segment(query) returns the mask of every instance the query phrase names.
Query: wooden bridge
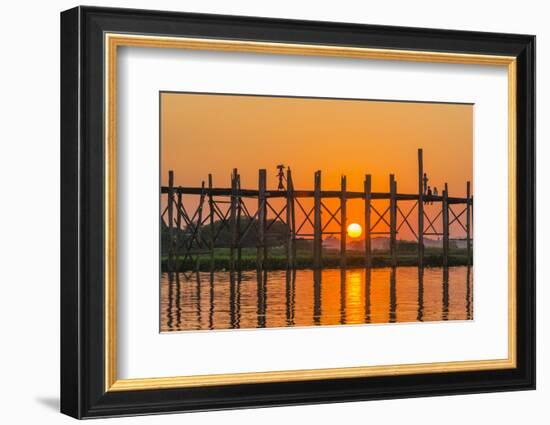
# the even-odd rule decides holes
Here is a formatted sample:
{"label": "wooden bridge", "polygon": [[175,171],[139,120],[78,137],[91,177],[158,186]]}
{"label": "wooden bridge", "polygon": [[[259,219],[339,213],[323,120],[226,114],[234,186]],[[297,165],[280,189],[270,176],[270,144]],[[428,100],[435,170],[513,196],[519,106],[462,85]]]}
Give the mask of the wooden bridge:
{"label": "wooden bridge", "polygon": [[[234,169],[231,176],[231,188],[214,188],[212,175],[208,174],[208,183],[202,182],[200,187],[175,187],[173,171],[169,171],[168,186],[161,187],[161,196],[167,197],[164,209],[161,213],[161,224],[168,232],[168,271],[179,270],[181,263],[189,259],[198,261],[201,256],[209,256],[213,268],[215,247],[222,230],[227,229],[231,236],[229,251],[230,270],[240,269],[243,240],[252,233],[255,237],[257,250],[256,261],[257,269],[263,269],[268,255],[268,234],[273,225],[280,221],[286,228],[285,256],[287,268],[294,268],[296,264],[296,240],[301,239],[313,239],[313,268],[322,268],[323,236],[340,235],[340,266],[345,267],[347,255],[347,200],[360,199],[364,204],[364,262],[366,267],[372,267],[372,239],[381,235],[388,235],[391,266],[398,266],[397,235],[403,226],[407,227],[417,242],[418,266],[424,266],[424,237],[429,236],[442,237],[442,265],[448,266],[450,240],[466,240],[467,264],[471,264],[472,244],[471,234],[473,201],[470,191],[470,181],[466,182],[466,197],[451,197],[446,182],[441,195],[427,195],[424,190],[423,151],[418,148],[418,192],[410,194],[399,193],[395,175],[389,174],[389,192],[375,192],[371,190],[372,179],[370,174],[365,175],[363,191],[347,191],[347,176],[341,176],[341,190],[322,190],[321,170],[314,173],[314,190],[299,190],[294,188],[291,168],[286,168],[286,175],[281,176],[287,185],[275,190],[268,190],[266,182],[266,169],[259,169],[257,190],[242,188],[238,170]],[[198,197],[198,204],[192,212],[183,202],[183,195],[194,195]],[[449,229],[454,222],[463,229],[464,238],[451,238]],[[426,203],[442,205],[436,215],[430,218],[426,213],[424,207]],[[373,200],[388,200],[389,204],[383,212],[373,205]],[[330,210],[323,199],[339,199],[339,206]],[[255,200],[256,210],[251,212],[245,201]],[[414,205],[407,210],[402,209],[403,201],[414,201]],[[313,206],[307,209],[303,201],[306,197],[313,199]],[[338,225],[339,231],[327,231],[332,221]],[[209,236],[205,238],[202,231],[205,225],[210,225]],[[412,222],[411,215],[416,208],[417,212],[416,227]],[[274,202],[276,198],[285,205],[277,207]],[[376,231],[384,223],[388,230]],[[441,225],[437,226],[436,221],[441,217]],[[297,219],[297,211],[301,211],[301,218]],[[215,222],[220,223],[215,230]],[[273,218],[268,219],[269,212]]]}

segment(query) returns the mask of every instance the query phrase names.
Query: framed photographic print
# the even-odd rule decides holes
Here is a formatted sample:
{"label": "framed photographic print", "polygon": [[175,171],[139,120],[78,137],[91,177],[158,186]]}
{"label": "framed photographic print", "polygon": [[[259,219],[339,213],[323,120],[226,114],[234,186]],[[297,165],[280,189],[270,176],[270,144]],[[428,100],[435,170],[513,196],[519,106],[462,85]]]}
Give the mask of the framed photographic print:
{"label": "framed photographic print", "polygon": [[534,36],[120,9],[78,7],[61,13],[61,161],[62,165],[61,412],[80,418],[530,389],[535,387],[535,267]]}

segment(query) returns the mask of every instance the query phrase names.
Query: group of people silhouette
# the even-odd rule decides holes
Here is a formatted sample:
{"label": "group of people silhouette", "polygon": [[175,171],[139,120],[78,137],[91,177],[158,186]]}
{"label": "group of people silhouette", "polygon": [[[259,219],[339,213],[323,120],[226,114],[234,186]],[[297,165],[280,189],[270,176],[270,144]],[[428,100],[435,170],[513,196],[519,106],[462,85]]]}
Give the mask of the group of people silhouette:
{"label": "group of people silhouette", "polygon": [[[434,187],[432,192],[432,188],[427,184],[429,180],[426,173],[424,173],[423,178],[423,194],[426,196],[438,196],[438,191],[437,187]],[[425,203],[430,205],[434,203],[430,200],[426,200]]]}

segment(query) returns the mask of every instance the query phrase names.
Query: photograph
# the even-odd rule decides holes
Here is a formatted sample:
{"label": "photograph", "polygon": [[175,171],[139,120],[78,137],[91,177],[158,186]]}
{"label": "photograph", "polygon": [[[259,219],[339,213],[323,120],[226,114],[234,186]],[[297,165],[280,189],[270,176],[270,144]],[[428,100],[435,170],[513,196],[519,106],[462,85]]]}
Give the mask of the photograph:
{"label": "photograph", "polygon": [[160,332],[351,325],[473,320],[473,142],[474,104],[363,99],[277,96],[226,93],[160,92]]}
{"label": "photograph", "polygon": [[[455,10],[431,20],[409,8],[391,8],[389,15],[376,17],[372,8],[334,6],[334,13],[317,15],[294,2],[293,9],[272,15],[248,9],[165,10],[78,6],[62,11],[54,29],[60,58],[60,119],[47,119],[60,127],[60,170],[41,154],[24,166],[11,154],[12,178],[31,176],[37,164],[60,172],[60,261],[47,261],[60,272],[60,292],[39,285],[31,291],[55,292],[57,301],[35,296],[40,308],[58,309],[60,318],[52,324],[60,338],[57,380],[60,412],[77,419],[338,403],[346,409],[355,401],[372,401],[371,410],[384,400],[470,394],[471,408],[439,407],[467,422],[480,402],[488,412],[504,408],[496,393],[536,389],[536,331],[535,38],[516,10],[498,11],[505,21],[491,19],[488,11]],[[50,199],[40,175],[34,184],[12,184],[16,189],[40,187],[36,195]],[[37,227],[19,216],[36,212],[21,207],[9,223],[24,223],[31,230]],[[42,150],[44,124],[33,139]],[[16,234],[23,247],[37,241]],[[425,416],[402,411],[401,420]],[[43,342],[29,338],[30,353]],[[38,79],[41,88],[58,87]],[[386,420],[382,411],[369,417]],[[20,336],[20,326],[7,326]]]}

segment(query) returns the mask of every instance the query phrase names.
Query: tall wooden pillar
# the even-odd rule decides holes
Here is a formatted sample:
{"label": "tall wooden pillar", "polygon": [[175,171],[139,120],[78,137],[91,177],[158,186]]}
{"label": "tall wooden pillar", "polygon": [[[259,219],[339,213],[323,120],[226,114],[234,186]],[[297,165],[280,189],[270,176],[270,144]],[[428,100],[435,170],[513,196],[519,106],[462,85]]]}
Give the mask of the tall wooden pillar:
{"label": "tall wooden pillar", "polygon": [[444,186],[442,205],[443,241],[443,265],[448,267],[449,243],[449,227],[448,194],[448,186],[446,182]]}
{"label": "tall wooden pillar", "polygon": [[169,241],[168,246],[168,271],[170,272],[174,271],[174,234],[173,211],[174,201],[173,197],[174,191],[174,175],[172,170],[169,170],[168,181],[168,223],[168,237]]}
{"label": "tall wooden pillar", "polygon": [[314,244],[313,248],[314,254],[314,268],[321,268],[322,264],[322,233],[321,210],[321,171],[316,171],[314,179]]}
{"label": "tall wooden pillar", "polygon": [[371,198],[372,194],[371,189],[371,175],[367,174],[365,177],[364,186],[364,196],[365,202],[364,211],[365,215],[364,230],[365,234],[364,238],[365,246],[365,267],[372,267],[372,258],[371,235]]}
{"label": "tall wooden pillar", "polygon": [[257,267],[260,271],[264,267],[264,263],[266,256],[266,250],[267,250],[265,238],[266,226],[266,169],[259,169],[258,188],[258,235],[257,258]]}
{"label": "tall wooden pillar", "polygon": [[[201,250],[201,242],[202,228],[203,214],[205,194],[205,183],[203,180],[201,183],[201,191],[197,215],[196,233],[197,249]],[[196,261],[196,270],[198,274],[200,268],[200,264],[201,254],[197,254]],[[193,242],[191,238],[190,249]]]}
{"label": "tall wooden pillar", "polygon": [[466,195],[466,231],[467,265],[471,265],[471,207],[471,190],[470,181],[467,182]]}
{"label": "tall wooden pillar", "polygon": [[215,232],[214,225],[215,221],[214,202],[212,193],[213,183],[212,174],[208,174],[208,192],[209,214],[210,233],[209,238],[210,260],[210,271],[213,271],[214,267],[214,240]]}
{"label": "tall wooden pillar", "polygon": [[347,233],[347,185],[346,176],[341,176],[341,186],[340,209],[340,265],[343,269],[346,265],[346,255]]}
{"label": "tall wooden pillar", "polygon": [[182,231],[181,224],[182,211],[183,207],[182,200],[182,194],[180,189],[177,193],[176,212],[176,229],[174,252],[175,261],[174,262],[174,267],[175,271],[179,271],[179,250],[181,245],[183,241],[180,240]]}
{"label": "tall wooden pillar", "polygon": [[237,169],[234,169],[231,178],[231,185],[230,208],[230,270],[235,270],[235,251],[237,243],[237,221],[236,217],[237,213]]}
{"label": "tall wooden pillar", "polygon": [[390,174],[390,248],[391,262],[392,266],[397,266],[397,243],[396,239],[397,231],[397,209],[396,188],[396,184],[395,179],[393,174]]}
{"label": "tall wooden pillar", "polygon": [[287,253],[287,268],[295,268],[295,256],[296,252],[295,245],[295,221],[294,198],[294,191],[291,170],[289,166],[287,169],[287,174],[286,178],[287,182],[286,209],[286,221],[288,228]]}
{"label": "tall wooden pillar", "polygon": [[235,178],[236,178],[236,235],[237,264],[239,270],[241,269],[242,251],[241,231],[242,202],[241,189],[240,175],[236,174]]}
{"label": "tall wooden pillar", "polygon": [[418,213],[418,230],[417,228],[418,236],[418,266],[423,268],[424,252],[424,214],[423,177],[423,150],[418,148],[418,205],[417,209]]}

